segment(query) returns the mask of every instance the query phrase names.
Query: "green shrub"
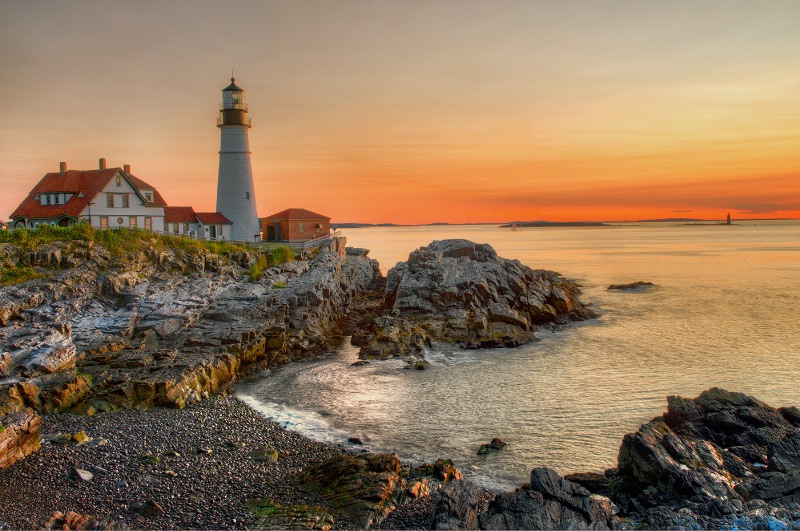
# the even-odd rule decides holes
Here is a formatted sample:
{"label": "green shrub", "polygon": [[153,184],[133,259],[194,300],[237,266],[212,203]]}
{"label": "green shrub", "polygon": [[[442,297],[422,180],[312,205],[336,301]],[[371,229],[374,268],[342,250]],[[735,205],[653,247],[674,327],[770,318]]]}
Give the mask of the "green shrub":
{"label": "green shrub", "polygon": [[291,248],[284,246],[278,246],[270,251],[271,255],[271,262],[270,266],[274,266],[282,264],[286,262],[293,261],[295,260],[295,255]]}

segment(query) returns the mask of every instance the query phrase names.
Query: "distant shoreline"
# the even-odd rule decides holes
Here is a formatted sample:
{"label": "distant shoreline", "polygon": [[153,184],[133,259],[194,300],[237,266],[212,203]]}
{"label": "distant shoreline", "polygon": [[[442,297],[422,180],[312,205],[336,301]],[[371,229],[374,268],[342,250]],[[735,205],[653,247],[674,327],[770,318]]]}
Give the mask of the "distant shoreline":
{"label": "distant shoreline", "polygon": [[[585,221],[565,222],[541,220],[531,221],[487,222],[454,223],[440,222],[422,224],[368,223],[351,222],[339,223],[331,223],[331,229],[337,229],[411,227],[430,227],[480,225],[490,225],[502,228],[511,228],[514,224],[518,227],[575,227],[625,225],[641,223],[679,223],[689,225],[705,225],[718,224],[727,225],[726,221],[722,219],[668,218],[660,219],[629,220],[599,221]],[[733,224],[745,222],[770,221],[798,221],[798,218],[747,218],[745,219],[732,219]]]}

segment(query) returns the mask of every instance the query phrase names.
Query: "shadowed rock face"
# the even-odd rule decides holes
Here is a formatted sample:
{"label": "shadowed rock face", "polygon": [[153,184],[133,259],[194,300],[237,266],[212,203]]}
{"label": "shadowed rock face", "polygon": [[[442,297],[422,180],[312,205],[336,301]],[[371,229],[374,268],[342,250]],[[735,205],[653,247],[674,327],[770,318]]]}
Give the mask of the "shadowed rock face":
{"label": "shadowed rock face", "polygon": [[434,242],[411,253],[407,262],[401,262],[388,272],[386,287],[387,314],[374,320],[370,329],[354,338],[354,343],[362,347],[362,357],[390,357],[422,354],[425,345],[433,341],[453,343],[466,348],[480,348],[500,346],[515,346],[532,341],[537,324],[562,323],[594,317],[595,313],[578,300],[580,290],[577,285],[555,273],[526,267],[518,261],[499,258],[491,246],[464,240],[444,240]]}
{"label": "shadowed rock face", "polygon": [[512,492],[501,493],[486,505],[482,505],[479,490],[462,482],[455,482],[444,490],[433,517],[432,529],[482,529],[491,530],[514,529],[618,529],[620,522],[613,512],[610,500],[593,496],[586,489],[559,476],[554,470],[547,468],[532,469],[530,483]]}
{"label": "shadowed rock face", "polygon": [[624,436],[619,454],[618,468],[612,477],[613,497],[623,511],[652,527],[671,527],[692,521],[703,528],[727,527],[735,518],[743,518],[740,527],[752,527],[764,514],[784,522],[800,521],[800,443],[800,423],[793,415],[795,408],[775,409],[752,397],[712,387],[694,399],[668,396],[668,410],[664,415],[642,426],[638,432]]}

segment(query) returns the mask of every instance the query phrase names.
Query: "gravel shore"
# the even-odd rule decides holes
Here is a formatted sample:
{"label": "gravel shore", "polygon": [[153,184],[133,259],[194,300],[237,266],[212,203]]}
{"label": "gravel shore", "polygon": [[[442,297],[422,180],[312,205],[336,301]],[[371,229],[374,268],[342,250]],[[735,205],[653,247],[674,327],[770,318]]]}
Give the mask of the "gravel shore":
{"label": "gravel shore", "polygon": [[[90,439],[82,444],[43,441],[41,450],[0,473],[0,529],[40,529],[55,511],[86,514],[124,524],[136,529],[243,529],[252,525],[253,518],[244,505],[247,499],[269,499],[280,505],[311,505],[327,507],[323,499],[296,486],[291,478],[305,466],[347,452],[346,448],[319,443],[288,431],[263,417],[232,396],[216,396],[181,410],[158,408],[142,411],[125,410],[88,417],[65,414],[44,416],[41,433],[46,438],[58,433],[74,434],[83,430]],[[429,521],[434,500],[428,497],[401,508],[380,527],[393,528],[422,527]],[[253,460],[249,452],[266,447],[278,452],[277,460]],[[153,501],[158,505],[153,515],[143,516],[137,505]],[[75,468],[91,473],[92,479],[81,479]],[[347,522],[336,522],[335,528],[348,528]]]}

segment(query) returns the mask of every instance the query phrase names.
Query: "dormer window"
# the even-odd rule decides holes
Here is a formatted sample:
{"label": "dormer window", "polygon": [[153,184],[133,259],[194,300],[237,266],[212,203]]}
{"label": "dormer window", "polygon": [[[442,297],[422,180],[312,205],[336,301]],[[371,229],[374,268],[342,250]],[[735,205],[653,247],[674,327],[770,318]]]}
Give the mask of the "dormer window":
{"label": "dormer window", "polygon": [[152,192],[144,192],[144,197],[147,202],[152,202],[153,200]]}

